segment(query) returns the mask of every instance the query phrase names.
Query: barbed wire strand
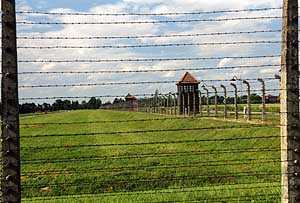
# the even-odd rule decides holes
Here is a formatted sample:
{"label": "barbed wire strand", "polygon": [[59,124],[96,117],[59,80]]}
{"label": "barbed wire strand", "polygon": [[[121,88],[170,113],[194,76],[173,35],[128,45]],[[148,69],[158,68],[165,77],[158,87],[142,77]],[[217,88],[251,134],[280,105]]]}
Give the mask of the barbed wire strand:
{"label": "barbed wire strand", "polygon": [[[73,173],[80,173],[93,172],[97,173],[102,172],[110,172],[131,171],[145,171],[145,168],[153,170],[172,169],[192,168],[207,167],[212,167],[233,166],[241,166],[248,165],[250,166],[255,165],[274,164],[278,164],[282,162],[278,158],[274,159],[268,158],[261,158],[257,159],[247,159],[232,161],[227,160],[227,162],[225,163],[215,162],[218,164],[213,164],[210,162],[206,163],[200,162],[189,163],[171,164],[164,165],[148,166],[150,165],[144,166],[126,167],[94,168],[88,168],[88,170],[80,170],[76,169],[71,172]],[[64,174],[64,173],[68,174],[69,173],[64,171],[58,170],[49,170],[47,171],[42,171],[44,172],[36,171],[28,171],[21,174],[35,174],[39,175],[46,174]]]}
{"label": "barbed wire strand", "polygon": [[[22,98],[18,99],[21,101],[32,100],[46,100],[65,99],[89,99],[94,97],[97,98],[124,98],[128,95],[92,95],[90,96],[63,96],[43,97],[32,97]],[[160,98],[160,100],[162,96],[166,97],[170,96],[174,96],[174,94],[176,94],[176,96],[178,96],[177,93],[167,93],[163,94],[159,94],[157,98],[155,96],[155,94],[151,93],[147,93],[149,94],[132,94],[135,95],[137,97],[147,97],[145,98],[140,98],[143,99],[154,99]],[[278,91],[283,90],[279,88],[275,88],[273,89],[267,89],[264,91],[269,92]],[[109,108],[112,109],[120,110],[122,109],[126,109],[126,107],[116,107],[114,108]],[[263,90],[259,89],[254,89],[256,90],[251,90],[251,92],[260,92]],[[163,107],[164,106],[152,105],[148,107],[152,107],[151,108]],[[232,90],[228,90],[225,92],[229,93],[233,93],[236,91]],[[239,90],[236,92],[241,93],[245,92],[248,90]],[[225,93],[222,91],[218,91],[219,94]],[[209,94],[213,94],[216,92],[209,92]],[[146,96],[151,96],[150,98]],[[171,107],[175,107],[173,106],[168,106]],[[175,106],[178,107],[178,105]]]}
{"label": "barbed wire strand", "polygon": [[[20,85],[19,88],[50,88],[69,87],[83,87],[102,86],[106,86],[125,85],[138,85],[157,84],[172,84],[177,82],[179,81],[140,81],[136,82],[116,82],[96,83],[85,83],[79,84],[81,83],[71,84],[60,84],[34,85]],[[202,80],[199,82],[232,82],[232,79],[217,79],[215,80]],[[248,78],[246,79],[243,80],[253,81],[257,81],[257,78]],[[273,78],[264,78],[264,80],[277,80],[279,79]]]}
{"label": "barbed wire strand", "polygon": [[62,49],[117,49],[138,48],[145,48],[166,47],[178,47],[199,46],[213,46],[234,45],[241,45],[262,44],[268,44],[266,45],[275,44],[280,44],[285,43],[282,41],[281,41],[259,40],[261,41],[242,41],[222,42],[212,42],[192,43],[179,43],[159,44],[149,44],[129,45],[103,45],[83,46],[69,46],[65,45],[47,46],[19,46],[16,48],[21,49],[37,49],[41,50]]}
{"label": "barbed wire strand", "polygon": [[281,10],[283,8],[281,7],[272,7],[270,8],[261,8],[241,9],[222,10],[206,11],[186,12],[172,12],[152,13],[93,13],[73,12],[53,12],[33,11],[18,11],[15,13],[20,14],[29,14],[48,15],[55,15],[62,16],[66,15],[77,16],[75,15],[84,16],[158,16],[179,15],[193,15],[210,14],[231,13],[251,12],[260,11],[261,11]]}
{"label": "barbed wire strand", "polygon": [[[94,156],[96,155],[91,156],[66,158],[52,159],[29,159],[31,160],[24,159],[22,160],[22,164],[35,164],[65,162],[70,162],[84,160],[94,160],[92,159],[101,160],[110,160],[131,159],[153,158],[162,158],[177,157],[194,156],[212,154],[217,155],[221,154],[242,153],[260,153],[273,152],[277,152],[284,151],[277,148],[242,148],[240,149],[235,149],[213,150],[209,150],[187,151],[183,152],[165,153],[156,153],[134,154],[130,155],[108,156]],[[56,173],[60,173],[59,171]]]}
{"label": "barbed wire strand", "polygon": [[271,30],[262,30],[246,31],[242,31],[222,32],[200,33],[180,34],[175,34],[155,35],[146,35],[126,36],[93,36],[75,37],[71,37],[51,36],[18,36],[17,39],[30,40],[106,40],[113,39],[111,40],[118,39],[133,39],[154,38],[165,38],[190,37],[209,36],[236,35],[253,34],[274,33],[279,33],[283,31],[281,30],[275,30],[277,29]]}
{"label": "barbed wire strand", "polygon": [[151,69],[131,70],[100,70],[80,71],[38,71],[34,72],[34,71],[19,72],[18,74],[21,75],[42,74],[115,74],[122,73],[120,74],[129,73],[148,73],[165,72],[169,72],[190,71],[208,71],[217,70],[238,69],[250,69],[255,68],[276,67],[281,67],[281,65],[279,64],[264,64],[260,65],[247,65],[233,66],[213,67],[208,67],[192,68],[188,68],[168,69]]}
{"label": "barbed wire strand", "polygon": [[[85,133],[81,133],[65,134],[67,133],[61,134],[47,134],[27,135],[22,135],[21,139],[39,138],[60,137],[66,137],[85,136],[93,136],[108,135],[133,134],[145,134],[152,133],[179,132],[197,131],[218,130],[224,130],[229,129],[227,130],[238,129],[261,128],[265,128],[265,126],[263,125],[243,125],[235,126],[237,125],[230,126],[226,125],[227,126],[202,127],[204,128],[188,128],[168,129],[156,129],[146,130],[126,131],[122,131],[102,132]],[[201,136],[201,133],[197,135]]]}
{"label": "barbed wire strand", "polygon": [[189,61],[210,60],[231,59],[249,59],[270,58],[279,58],[282,56],[280,55],[259,55],[255,56],[229,56],[209,57],[196,57],[176,58],[151,58],[131,59],[90,59],[70,60],[23,60],[17,61],[20,63],[106,63],[127,62],[147,62],[168,61]]}
{"label": "barbed wire strand", "polygon": [[[40,122],[24,123],[20,123],[20,126],[29,126],[48,125],[72,125],[91,124],[99,124],[112,123],[116,123],[141,122],[146,122],[165,121],[172,121],[177,120],[182,121],[180,120],[199,121],[203,119],[201,118],[207,118],[206,116],[196,117],[184,117],[178,116],[180,117],[172,117],[156,118],[138,119],[118,120],[103,120],[87,121],[67,122]],[[264,124],[264,126],[271,126],[273,125]],[[223,116],[219,116],[223,118],[225,117]],[[277,113],[281,113],[279,112],[274,112]]]}
{"label": "barbed wire strand", "polygon": [[[187,200],[178,200],[162,201],[148,202],[151,203],[171,203],[190,202],[197,202],[199,203],[201,201],[206,202],[204,201],[215,202],[221,202],[225,201],[236,202],[248,202],[252,200],[264,200],[268,201],[272,200],[276,201],[279,200],[280,196],[279,194],[269,193],[271,194],[266,193],[268,194],[258,195],[251,195],[245,196],[245,195],[234,197],[227,197],[219,198],[215,197],[209,198],[198,198]],[[253,198],[254,199],[249,199],[249,198]],[[261,198],[261,197],[265,197],[265,198]],[[269,198],[266,198],[267,196]],[[276,196],[276,200],[273,199],[275,199]],[[147,202],[142,202],[145,203]]]}
{"label": "barbed wire strand", "polygon": [[159,24],[180,23],[191,23],[204,22],[202,23],[209,22],[219,22],[234,21],[238,21],[247,20],[245,21],[254,20],[276,20],[285,18],[287,17],[281,16],[256,16],[254,17],[235,17],[231,18],[201,19],[195,19],[175,20],[157,20],[137,21],[107,21],[99,22],[101,21],[93,22],[39,22],[21,21],[17,21],[16,24],[19,25],[119,25],[138,24]]}
{"label": "barbed wire strand", "polygon": [[[109,183],[113,184],[118,183],[125,183],[129,184],[132,182],[137,183],[144,182],[151,183],[149,182],[166,181],[195,181],[204,179],[209,178],[214,178],[214,176],[213,175],[209,176],[203,176],[199,175],[195,176],[186,175],[184,176],[178,176],[176,177],[172,176],[166,177],[168,176],[158,178],[146,179],[137,179],[139,178],[123,180],[118,179],[114,180],[107,180],[99,181],[95,179],[99,177],[97,176],[93,176],[93,178],[95,178],[93,182],[105,184],[105,183]],[[249,174],[251,173],[245,174],[238,174],[232,175],[234,174],[224,175],[215,175],[215,179],[216,178],[240,177],[241,178],[249,176],[250,177],[262,177],[266,178],[267,177],[279,176],[281,175],[280,171],[275,173],[259,173]],[[47,187],[55,187],[66,186],[70,186],[77,187],[71,182],[59,182],[56,184],[37,184],[25,185],[24,183],[23,187],[33,187],[31,188],[44,186]],[[88,185],[88,182],[87,182],[82,181],[82,185]]]}
{"label": "barbed wire strand", "polygon": [[[161,181],[180,180],[184,180],[189,179],[187,178],[193,179],[193,177],[196,179],[198,177],[192,176],[186,176],[182,176],[180,179],[180,176],[176,177],[160,178],[144,179],[137,178],[133,179],[131,179],[131,181],[142,182],[148,182]],[[47,186],[56,187],[63,186],[67,186],[78,187],[78,183],[77,185],[73,183],[64,182],[60,182],[56,184],[43,184],[45,183],[37,184],[23,184],[24,189],[25,188],[28,187],[32,188],[36,187],[40,187],[43,186],[43,187]],[[106,182],[115,183],[122,183],[120,182],[127,183],[131,183],[127,180],[106,180],[108,181],[103,180],[99,181],[95,179],[94,179],[93,183],[108,183]],[[91,183],[91,181],[87,181],[89,182],[81,182],[81,185],[90,185]],[[273,176],[274,176],[274,174],[269,174]],[[277,174],[275,175],[280,175],[281,174]],[[224,185],[228,185],[227,184],[224,184]],[[228,184],[229,185],[231,185],[232,184]],[[247,184],[246,182],[245,184]],[[253,184],[252,182],[251,184]]]}
{"label": "barbed wire strand", "polygon": [[75,148],[80,148],[101,147],[106,147],[127,146],[139,146],[154,145],[165,144],[163,145],[174,144],[192,143],[205,142],[225,142],[236,141],[245,140],[266,139],[271,139],[280,138],[280,136],[276,136],[273,135],[269,136],[264,136],[244,137],[227,138],[221,139],[203,139],[187,140],[169,141],[153,142],[149,142],[129,143],[121,143],[97,144],[79,145],[59,146],[53,146],[33,147],[23,147],[23,150],[26,151],[47,150],[54,149],[66,148],[70,149]]}

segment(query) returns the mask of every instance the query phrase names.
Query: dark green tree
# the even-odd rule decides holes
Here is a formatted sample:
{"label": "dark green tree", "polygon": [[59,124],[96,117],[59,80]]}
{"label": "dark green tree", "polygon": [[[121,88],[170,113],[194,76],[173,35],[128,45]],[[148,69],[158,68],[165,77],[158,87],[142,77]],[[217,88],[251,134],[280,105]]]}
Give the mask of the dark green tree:
{"label": "dark green tree", "polygon": [[97,99],[94,97],[93,97],[88,101],[87,106],[87,108],[90,109],[97,109],[98,108],[97,105]]}

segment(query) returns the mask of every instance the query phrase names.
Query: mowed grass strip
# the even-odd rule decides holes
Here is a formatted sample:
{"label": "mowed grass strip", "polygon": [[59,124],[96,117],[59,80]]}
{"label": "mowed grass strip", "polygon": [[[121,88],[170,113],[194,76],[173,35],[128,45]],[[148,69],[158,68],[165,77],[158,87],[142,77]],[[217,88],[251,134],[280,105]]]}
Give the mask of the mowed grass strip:
{"label": "mowed grass strip", "polygon": [[178,189],[152,190],[140,192],[107,193],[95,195],[79,195],[61,196],[38,198],[27,198],[23,199],[23,202],[31,202],[35,203],[39,202],[48,203],[55,202],[59,203],[78,202],[82,203],[97,202],[138,202],[147,203],[151,202],[155,203],[170,202],[267,202],[269,203],[280,202],[280,183],[263,183],[265,184],[237,185],[232,185],[208,187],[197,187],[182,189]]}
{"label": "mowed grass strip", "polygon": [[[261,202],[277,200],[280,186],[276,183],[280,182],[280,140],[278,127],[235,123],[208,119],[191,118],[179,119],[166,119],[162,116],[142,113],[95,110],[91,111],[78,111],[62,112],[55,114],[32,116],[21,118],[21,124],[35,124],[21,126],[22,191],[23,198],[31,198],[23,201],[46,202],[135,202],[164,201],[196,199],[206,198],[204,202],[212,198],[232,198],[232,202],[240,199],[233,199],[239,196],[242,200],[257,199],[265,199]],[[85,122],[80,124],[58,125],[52,124],[61,122]],[[191,192],[184,193],[176,192],[189,187]],[[139,191],[154,191],[156,194],[149,195]],[[115,193],[120,194],[129,193],[134,195],[122,195],[108,196]],[[139,122],[125,122],[139,119],[145,121]],[[172,191],[167,194],[160,194],[159,191]],[[95,122],[96,121],[124,121],[122,122]],[[50,125],[40,125],[36,123],[53,123]],[[45,200],[33,199],[37,197],[45,197]],[[63,136],[67,134],[78,134],[75,136]],[[86,145],[95,145],[97,146],[79,147]],[[194,142],[193,140],[208,140]],[[72,198],[68,195],[77,195]],[[254,197],[241,197],[245,195]],[[62,199],[56,198],[63,195]],[[259,188],[265,185],[269,187]]]}

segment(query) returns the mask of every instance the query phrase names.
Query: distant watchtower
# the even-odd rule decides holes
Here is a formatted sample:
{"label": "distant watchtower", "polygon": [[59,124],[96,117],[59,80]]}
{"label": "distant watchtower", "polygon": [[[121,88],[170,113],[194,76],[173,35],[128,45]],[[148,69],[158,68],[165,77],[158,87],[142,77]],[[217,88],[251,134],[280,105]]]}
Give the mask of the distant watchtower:
{"label": "distant watchtower", "polygon": [[178,83],[177,81],[178,97],[179,113],[182,114],[195,114],[199,113],[199,96],[198,92],[199,88],[199,84],[200,82],[192,75],[188,72],[187,71]]}
{"label": "distant watchtower", "polygon": [[125,107],[124,107],[126,111],[138,111],[138,101],[136,97],[131,95],[132,94],[128,94],[125,98]]}

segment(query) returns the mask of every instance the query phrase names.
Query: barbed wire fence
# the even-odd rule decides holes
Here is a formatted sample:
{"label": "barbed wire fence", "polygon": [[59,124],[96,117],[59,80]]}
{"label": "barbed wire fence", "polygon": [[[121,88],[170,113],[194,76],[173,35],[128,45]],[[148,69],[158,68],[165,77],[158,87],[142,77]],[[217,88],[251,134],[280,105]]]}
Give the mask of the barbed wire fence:
{"label": "barbed wire fence", "polygon": [[[284,0],[283,7],[191,12],[141,13],[81,13],[26,11],[15,11],[15,0],[2,1],[2,153],[1,202],[54,202],[264,202],[299,202],[299,94],[298,33],[298,2],[293,0]],[[125,26],[191,24],[207,23],[214,27],[219,22],[238,22],[249,23],[254,21],[277,23],[283,21],[283,28],[270,28],[242,31],[238,30],[215,32],[173,32],[171,28],[165,26],[166,34],[137,34],[132,29],[127,35],[99,36],[95,31],[93,36],[65,36],[49,34],[44,29],[67,27],[73,29],[109,26]],[[79,115],[77,111],[48,112],[38,116],[26,115],[19,120],[19,104],[35,102],[40,104],[60,100],[83,100],[93,98],[102,99],[103,103],[99,110],[79,111],[84,115]],[[200,76],[199,81],[180,84],[177,77],[187,72]],[[227,46],[241,49],[237,55],[226,50],[219,56],[215,56],[216,49]],[[24,26],[31,26],[38,31],[34,34],[27,32],[17,36],[16,25],[21,31]],[[267,76],[258,71],[266,69],[281,69],[281,75]],[[213,49],[202,55],[190,53],[190,48]],[[240,77],[237,71],[252,71],[252,77]],[[30,20],[16,20],[15,14],[31,16]],[[255,51],[242,51],[241,47],[255,46]],[[122,50],[129,53],[118,55],[110,50]],[[128,50],[142,50],[144,57]],[[231,61],[230,65],[219,65],[224,60]],[[65,21],[58,17],[70,17]],[[283,32],[283,40],[277,38]],[[17,60],[17,49],[21,55]],[[165,63],[170,61],[174,68]],[[283,16],[276,15],[283,10]],[[164,49],[170,52],[164,56]],[[101,55],[97,51],[109,53]],[[224,17],[219,14],[231,14]],[[167,77],[160,76],[167,73]]]}

